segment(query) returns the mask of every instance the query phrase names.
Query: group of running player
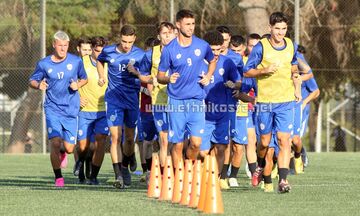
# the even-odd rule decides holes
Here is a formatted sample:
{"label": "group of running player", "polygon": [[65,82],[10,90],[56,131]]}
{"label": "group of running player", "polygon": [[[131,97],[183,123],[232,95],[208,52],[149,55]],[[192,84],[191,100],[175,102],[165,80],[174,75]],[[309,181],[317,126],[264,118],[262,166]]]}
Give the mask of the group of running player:
{"label": "group of running player", "polygon": [[[320,94],[311,70],[304,57],[305,50],[286,37],[288,21],[287,17],[281,12],[272,13],[269,20],[270,33],[261,37],[253,32],[245,39],[238,35],[233,35],[227,26],[219,26],[213,31],[206,32],[202,40],[194,35],[195,23],[195,16],[191,10],[180,10],[176,15],[176,26],[169,22],[163,22],[157,25],[157,38],[150,38],[146,42],[146,51],[134,46],[136,35],[135,29],[129,25],[122,26],[119,44],[109,45],[103,37],[94,37],[87,43],[83,40],[78,47],[81,58],[68,53],[69,37],[65,32],[59,31],[55,33],[53,43],[54,53],[39,61],[34,72],[30,78],[30,87],[46,91],[44,106],[48,135],[50,142],[50,157],[55,176],[55,186],[64,187],[64,179],[61,172],[61,161],[66,153],[77,152],[74,174],[79,176],[79,183],[85,183],[85,175],[89,184],[99,185],[97,177],[104,157],[106,138],[110,133],[110,152],[115,176],[114,187],[125,188],[131,185],[131,171],[136,171],[135,143],[139,143],[141,163],[144,175],[143,181],[149,176],[155,144],[159,143],[159,154],[161,171],[165,165],[167,155],[171,155],[175,169],[182,159],[203,159],[206,154],[215,154],[217,161],[221,188],[238,187],[237,177],[245,147],[247,165],[253,186],[257,186],[264,180],[264,192],[274,192],[271,176],[275,159],[279,177],[278,192],[283,193],[290,191],[291,187],[287,180],[292,148],[294,153],[295,173],[303,173],[302,146],[301,137],[305,130],[310,108],[308,103]],[[84,163],[89,157],[91,162],[87,174],[83,172]]]}

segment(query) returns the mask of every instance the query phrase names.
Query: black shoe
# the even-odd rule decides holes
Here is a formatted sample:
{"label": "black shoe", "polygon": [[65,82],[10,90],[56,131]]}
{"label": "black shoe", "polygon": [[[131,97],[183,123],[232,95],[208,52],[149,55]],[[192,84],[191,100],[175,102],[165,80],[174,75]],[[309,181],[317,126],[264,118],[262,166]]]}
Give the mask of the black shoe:
{"label": "black shoe", "polygon": [[89,179],[89,180],[88,184],[91,185],[99,185],[99,183],[97,179],[98,178],[93,178]]}
{"label": "black shoe", "polygon": [[81,185],[86,184],[86,179],[84,178],[79,178],[77,182],[77,184],[83,184]]}
{"label": "black shoe", "polygon": [[80,171],[82,164],[83,166],[83,161],[82,163],[79,159],[78,161],[76,161],[73,171],[74,176],[79,176]]}
{"label": "black shoe", "polygon": [[121,167],[121,171],[124,184],[125,187],[130,187],[131,183],[131,175],[127,167]]}
{"label": "black shoe", "polygon": [[135,155],[135,152],[131,157],[130,155],[130,159],[129,163],[130,167],[130,171],[134,172],[135,170],[136,172],[137,167],[137,163]]}

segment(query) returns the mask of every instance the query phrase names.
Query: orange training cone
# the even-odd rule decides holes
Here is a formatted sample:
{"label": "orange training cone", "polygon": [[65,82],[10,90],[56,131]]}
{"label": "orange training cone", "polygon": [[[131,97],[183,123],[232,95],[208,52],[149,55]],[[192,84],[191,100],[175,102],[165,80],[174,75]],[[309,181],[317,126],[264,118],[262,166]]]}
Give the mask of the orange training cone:
{"label": "orange training cone", "polygon": [[159,200],[172,200],[173,191],[174,181],[174,176],[172,162],[171,156],[167,156],[163,173],[162,184],[160,196]]}
{"label": "orange training cone", "polygon": [[190,196],[192,185],[192,176],[193,178],[192,171],[192,160],[186,160],[185,163],[185,167],[184,180],[183,189],[182,191],[180,204],[183,205],[188,205],[190,200]]}
{"label": "orange training cone", "polygon": [[210,155],[206,155],[204,161],[202,171],[201,179],[200,196],[197,208],[199,211],[203,211],[205,206],[206,191],[208,178],[209,175]]}
{"label": "orange training cone", "polygon": [[181,158],[178,162],[177,166],[175,173],[175,179],[173,193],[172,199],[172,203],[179,203],[181,199],[181,194],[183,189],[184,175],[184,164],[182,159]]}
{"label": "orange training cone", "polygon": [[147,196],[150,197],[155,198],[159,198],[160,196],[162,179],[161,181],[161,174],[160,167],[159,158],[158,154],[153,154],[152,157],[152,164],[151,168],[150,177],[148,188]]}
{"label": "orange training cone", "polygon": [[207,184],[206,195],[204,213],[217,213],[221,214],[224,213],[223,203],[220,188],[218,177],[217,162],[215,157],[211,156],[209,169],[210,168],[209,176]]}
{"label": "orange training cone", "polygon": [[190,201],[188,207],[195,208],[198,206],[199,198],[200,198],[201,182],[201,161],[196,159],[193,169],[192,187],[191,190]]}

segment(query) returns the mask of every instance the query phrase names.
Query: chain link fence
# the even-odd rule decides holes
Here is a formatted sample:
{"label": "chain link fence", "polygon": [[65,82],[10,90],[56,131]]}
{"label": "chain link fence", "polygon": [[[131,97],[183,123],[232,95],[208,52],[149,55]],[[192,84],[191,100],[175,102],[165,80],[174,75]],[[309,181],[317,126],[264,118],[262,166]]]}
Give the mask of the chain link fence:
{"label": "chain link fence", "polygon": [[[37,153],[47,152],[47,143],[43,143],[42,96],[40,91],[28,89],[28,79],[41,55],[40,50],[40,17],[41,13],[39,1],[34,5],[31,1],[21,1],[15,5],[8,0],[0,3],[0,108],[0,153],[12,152]],[[303,140],[304,145],[309,149],[314,151],[317,115],[319,113],[321,117],[321,151],[360,151],[360,137],[357,125],[360,123],[358,91],[349,84],[344,86],[347,94],[340,97],[335,95],[317,100],[315,104],[312,104],[308,130]],[[227,25],[237,34],[247,35],[246,28],[244,21],[231,19],[232,15],[228,14],[225,18],[220,17],[214,21],[210,20],[198,25],[196,35],[202,36],[203,30],[212,29],[219,25]],[[137,40],[136,45],[143,48],[145,39],[151,36],[156,36],[155,23],[161,19],[160,15],[156,18],[151,19],[131,17],[130,21],[137,29]],[[314,68],[314,73],[320,87],[326,85],[328,80],[323,78],[330,76],[344,85],[348,79],[341,73],[337,73],[338,67],[332,68],[324,63],[323,67]],[[111,31],[104,35],[112,42],[116,42],[118,31],[124,20],[120,17],[111,21],[110,26]],[[47,28],[47,54],[51,54],[51,36],[54,32]],[[76,36],[72,36],[70,52],[76,53]],[[103,28],[106,24],[97,23],[95,28]],[[48,5],[48,11],[57,5],[53,3]],[[83,21],[83,25],[91,24],[91,19]],[[76,25],[71,23],[57,25],[59,29],[65,25]],[[328,55],[321,58],[332,58],[332,53],[328,53]],[[309,60],[310,64],[318,60],[314,58]],[[238,13],[235,8],[231,8],[232,13]],[[319,108],[320,100],[322,104],[320,113]],[[306,35],[305,39],[309,39],[310,35]],[[144,13],[137,16],[145,17]],[[72,35],[77,35],[73,32],[68,32]],[[106,150],[109,151],[109,143]]]}

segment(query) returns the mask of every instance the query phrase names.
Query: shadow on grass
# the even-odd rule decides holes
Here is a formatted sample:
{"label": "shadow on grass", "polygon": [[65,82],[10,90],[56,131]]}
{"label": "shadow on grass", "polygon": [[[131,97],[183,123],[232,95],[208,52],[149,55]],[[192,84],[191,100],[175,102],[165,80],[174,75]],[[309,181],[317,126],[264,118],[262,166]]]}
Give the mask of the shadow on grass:
{"label": "shadow on grass", "polygon": [[0,185],[4,190],[7,187],[14,187],[18,189],[22,188],[30,190],[78,190],[99,191],[118,192],[122,192],[141,193],[146,194],[147,187],[145,183],[140,183],[138,178],[135,177],[133,178],[131,187],[126,189],[115,189],[112,185],[113,181],[111,177],[102,176],[98,178],[100,185],[96,185],[79,184],[77,178],[71,175],[64,175],[65,183],[65,188],[56,188],[54,185],[54,177],[50,176],[14,176],[0,179]]}

